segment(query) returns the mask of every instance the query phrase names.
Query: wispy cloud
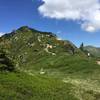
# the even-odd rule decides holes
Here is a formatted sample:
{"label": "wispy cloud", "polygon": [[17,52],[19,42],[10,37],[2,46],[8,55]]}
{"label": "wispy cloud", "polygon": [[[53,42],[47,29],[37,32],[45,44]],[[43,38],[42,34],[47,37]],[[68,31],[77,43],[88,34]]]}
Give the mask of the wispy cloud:
{"label": "wispy cloud", "polygon": [[0,32],[0,37],[6,33]]}
{"label": "wispy cloud", "polygon": [[45,17],[60,19],[71,20],[76,21],[80,21],[81,23],[82,30],[83,29],[86,31],[90,32],[94,32],[100,30],[100,4],[99,0],[52,0],[54,1],[50,0],[41,0],[44,2],[38,9],[41,14]]}

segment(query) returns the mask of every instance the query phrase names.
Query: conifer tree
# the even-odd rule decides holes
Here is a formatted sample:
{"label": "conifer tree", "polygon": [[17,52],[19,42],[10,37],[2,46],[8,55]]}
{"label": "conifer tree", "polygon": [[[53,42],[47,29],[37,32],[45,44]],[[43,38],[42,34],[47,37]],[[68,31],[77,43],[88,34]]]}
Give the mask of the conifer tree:
{"label": "conifer tree", "polygon": [[83,42],[80,46],[80,50],[84,51],[84,45]]}

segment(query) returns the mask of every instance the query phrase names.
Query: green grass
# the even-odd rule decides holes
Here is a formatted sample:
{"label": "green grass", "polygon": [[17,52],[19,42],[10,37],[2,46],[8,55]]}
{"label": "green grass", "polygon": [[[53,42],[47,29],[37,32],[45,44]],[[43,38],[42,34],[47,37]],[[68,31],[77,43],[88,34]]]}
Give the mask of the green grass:
{"label": "green grass", "polygon": [[71,91],[73,90],[73,85],[69,83],[66,84],[61,81],[58,79],[44,77],[38,76],[30,76],[26,74],[22,73],[5,73],[7,74],[3,73],[4,74],[0,73],[0,100],[59,100],[57,99],[62,100],[78,100]]}
{"label": "green grass", "polygon": [[[0,46],[0,48],[5,47],[5,48],[8,52],[10,57],[13,59],[16,64],[16,68],[19,72],[12,73],[8,72],[2,73],[0,71],[0,100],[99,100],[100,98],[100,85],[99,87],[100,81],[100,66],[96,64],[96,63],[95,59],[91,58],[89,58],[81,51],[68,41],[62,41],[64,40],[59,41],[56,37],[52,36],[47,36],[51,34],[34,30],[27,29],[27,27],[21,27],[23,28],[17,30],[16,33],[8,35],[9,36],[4,36],[4,39],[1,39]],[[48,49],[50,53],[49,53],[44,50],[46,47],[48,43],[54,47],[52,49]],[[45,73],[44,75],[40,75],[40,70],[43,69]],[[38,41],[38,37],[41,37],[41,42]],[[72,47],[75,51],[75,54],[72,53]],[[55,53],[54,57],[51,53]],[[33,46],[31,45],[36,44]]]}
{"label": "green grass", "polygon": [[23,70],[28,70],[34,73],[37,73],[35,72],[39,73],[42,67],[46,73],[47,74],[52,75],[52,73],[55,77],[57,74],[61,77],[62,75],[62,77],[66,76],[77,77],[75,78],[80,77],[81,77],[85,79],[86,78],[99,78],[100,74],[100,66],[95,63],[97,62],[93,59],[86,58],[75,55],[68,55],[60,54],[56,56],[46,55],[42,56],[34,59],[34,64],[33,62],[28,64],[25,65],[27,66],[21,66],[20,68]]}
{"label": "green grass", "polygon": [[89,79],[75,78],[71,78],[67,77],[65,78],[61,78],[57,77],[55,78],[51,76],[45,75],[35,75],[35,74],[32,76],[27,73],[19,72],[15,73],[0,73],[0,100],[99,100],[100,96],[100,85],[99,87],[100,82],[98,80],[98,82],[94,80]]}

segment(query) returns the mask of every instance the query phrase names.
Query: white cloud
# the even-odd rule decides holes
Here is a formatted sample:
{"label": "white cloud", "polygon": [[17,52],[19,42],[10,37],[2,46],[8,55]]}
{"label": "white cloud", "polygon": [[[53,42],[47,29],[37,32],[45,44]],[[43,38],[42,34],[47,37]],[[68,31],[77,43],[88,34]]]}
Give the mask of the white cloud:
{"label": "white cloud", "polygon": [[0,37],[3,35],[5,34],[2,32],[0,32]]}
{"label": "white cloud", "polygon": [[41,14],[45,17],[47,17],[59,19],[72,20],[77,21],[81,21],[81,25],[82,29],[87,30],[85,31],[93,32],[99,30],[100,30],[100,4],[99,0],[52,0],[54,1],[50,0],[41,0],[44,2],[38,9]]}
{"label": "white cloud", "polygon": [[95,32],[96,30],[94,26],[86,24],[82,24],[82,29],[83,29],[89,32]]}

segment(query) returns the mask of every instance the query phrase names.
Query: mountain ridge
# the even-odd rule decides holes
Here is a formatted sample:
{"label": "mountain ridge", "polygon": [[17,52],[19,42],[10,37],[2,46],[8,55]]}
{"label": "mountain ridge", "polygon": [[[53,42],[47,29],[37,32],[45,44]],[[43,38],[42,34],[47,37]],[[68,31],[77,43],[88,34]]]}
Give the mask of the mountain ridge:
{"label": "mountain ridge", "polygon": [[89,46],[84,46],[84,50],[85,50],[89,52],[95,57],[100,57],[100,47],[96,47],[91,45],[87,45]]}

